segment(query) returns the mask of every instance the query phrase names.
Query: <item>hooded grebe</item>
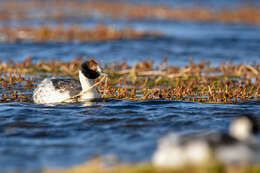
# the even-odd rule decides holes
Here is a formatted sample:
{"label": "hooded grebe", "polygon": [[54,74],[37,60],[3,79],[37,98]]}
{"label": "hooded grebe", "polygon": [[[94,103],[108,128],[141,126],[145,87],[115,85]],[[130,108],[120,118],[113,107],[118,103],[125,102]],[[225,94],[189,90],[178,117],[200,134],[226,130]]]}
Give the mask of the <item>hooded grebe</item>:
{"label": "hooded grebe", "polygon": [[256,118],[251,116],[240,116],[232,122],[230,126],[229,133],[214,132],[210,133],[204,133],[184,135],[170,134],[166,136],[159,140],[159,145],[152,159],[153,163],[158,166],[182,166],[186,164],[200,164],[211,159],[219,160],[220,162],[229,163],[260,163],[260,143],[255,136],[259,129]]}
{"label": "hooded grebe", "polygon": [[[84,94],[80,96],[77,100],[78,101],[87,101],[93,99],[100,98],[100,96],[96,89],[94,88],[89,89],[94,83],[94,79],[98,78],[101,75],[105,75],[100,67],[94,59],[91,59],[81,64],[81,66],[79,70],[79,80],[75,79],[51,79],[47,78],[40,82],[36,89],[34,90],[33,95],[33,99],[35,103],[41,104],[45,104],[60,103],[65,101],[69,102],[76,101],[74,100],[76,99],[72,100],[70,98],[80,93],[81,92],[83,92]],[[86,92],[84,93],[84,91],[88,91]]]}

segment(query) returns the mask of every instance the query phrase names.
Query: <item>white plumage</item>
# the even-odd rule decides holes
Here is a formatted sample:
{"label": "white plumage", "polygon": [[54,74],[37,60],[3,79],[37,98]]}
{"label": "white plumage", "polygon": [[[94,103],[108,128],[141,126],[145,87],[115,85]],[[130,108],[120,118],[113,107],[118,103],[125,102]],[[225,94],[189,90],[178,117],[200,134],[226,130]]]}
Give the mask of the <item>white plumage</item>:
{"label": "white plumage", "polygon": [[232,122],[229,134],[225,133],[216,132],[212,133],[203,133],[184,135],[180,135],[172,133],[160,139],[158,143],[158,147],[153,156],[152,161],[155,165],[159,166],[170,167],[177,167],[182,166],[188,164],[202,164],[213,159],[221,162],[230,164],[235,163],[248,163],[246,164],[260,163],[260,143],[254,135],[258,129],[258,125],[256,119],[251,116],[241,116]]}
{"label": "white plumage", "polygon": [[58,103],[61,102],[66,99],[70,97],[69,91],[64,91],[55,89],[55,88],[51,80],[47,78],[40,82],[40,83],[34,91],[33,95],[33,99],[35,103],[42,104]]}

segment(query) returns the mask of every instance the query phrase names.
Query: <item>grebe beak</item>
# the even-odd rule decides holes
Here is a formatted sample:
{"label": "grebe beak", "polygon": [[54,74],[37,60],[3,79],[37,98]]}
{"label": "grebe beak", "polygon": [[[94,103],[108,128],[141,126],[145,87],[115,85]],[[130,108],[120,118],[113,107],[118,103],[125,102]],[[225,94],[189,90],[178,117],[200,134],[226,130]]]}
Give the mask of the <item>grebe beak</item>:
{"label": "grebe beak", "polygon": [[101,72],[100,75],[104,76],[108,76],[108,74],[103,72]]}
{"label": "grebe beak", "polygon": [[104,76],[108,76],[108,74],[103,72],[103,71],[98,65],[97,67],[97,71],[100,75]]}

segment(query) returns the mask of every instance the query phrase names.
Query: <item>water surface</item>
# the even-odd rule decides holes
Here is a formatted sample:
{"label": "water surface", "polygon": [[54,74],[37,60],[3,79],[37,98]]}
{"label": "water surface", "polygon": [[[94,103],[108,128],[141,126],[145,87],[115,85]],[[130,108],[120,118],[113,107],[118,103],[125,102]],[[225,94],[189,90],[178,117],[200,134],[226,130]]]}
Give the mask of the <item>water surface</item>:
{"label": "water surface", "polygon": [[[31,103],[20,103],[16,102],[0,104],[0,171],[17,170],[23,171],[38,170],[45,167],[65,167],[80,163],[97,155],[113,154],[117,156],[123,161],[129,162],[148,161],[156,148],[156,140],[170,132],[186,133],[202,131],[212,131],[216,130],[227,131],[229,122],[237,115],[245,113],[260,115],[260,102],[250,102],[232,105],[228,104],[207,104],[188,102],[160,100],[148,101],[134,101],[110,99],[105,102],[101,102],[91,106],[85,106],[81,104],[69,104],[54,106],[38,105]],[[100,22],[119,28],[126,26],[130,26],[136,29],[147,30],[156,30],[164,34],[160,37],[150,37],[146,38],[84,43],[77,42],[61,43],[52,42],[38,43],[25,42],[21,43],[0,43],[0,61],[21,61],[28,56],[32,56],[33,61],[56,59],[68,61],[76,57],[88,57],[93,56],[104,64],[109,62],[126,60],[131,64],[148,58],[154,60],[156,64],[162,60],[164,55],[168,55],[168,63],[172,65],[186,65],[192,55],[195,62],[202,60],[210,60],[213,66],[223,62],[231,61],[235,63],[247,63],[260,62],[260,41],[259,26],[255,25],[190,22],[159,20],[141,20],[81,19],[76,21],[86,27],[91,27]],[[41,21],[28,20],[24,21],[12,21],[9,25],[18,25],[27,24],[35,26],[45,23],[54,25],[55,21]],[[201,3],[222,5],[217,1],[197,1]],[[174,5],[171,1],[159,1],[162,3]],[[65,25],[72,24],[73,20],[66,20]],[[158,1],[148,0],[144,2],[158,3]],[[236,1],[228,1],[231,5]],[[223,6],[227,1],[221,1]],[[184,1],[175,1],[179,3]]]}
{"label": "water surface", "polygon": [[205,104],[189,102],[160,100],[140,101],[134,101],[110,99],[105,102],[98,103],[91,106],[85,106],[81,104],[75,104],[52,106],[37,105],[29,103],[6,103],[0,105],[0,160],[1,170],[35,170],[46,167],[62,167],[71,165],[82,162],[94,156],[110,154],[116,155],[123,161],[131,162],[144,161],[148,161],[155,149],[158,138],[168,133],[173,131],[181,133],[186,133],[204,131],[226,131],[229,123],[231,119],[240,114],[247,113],[260,114],[260,109],[259,102],[239,104],[237,105]]}

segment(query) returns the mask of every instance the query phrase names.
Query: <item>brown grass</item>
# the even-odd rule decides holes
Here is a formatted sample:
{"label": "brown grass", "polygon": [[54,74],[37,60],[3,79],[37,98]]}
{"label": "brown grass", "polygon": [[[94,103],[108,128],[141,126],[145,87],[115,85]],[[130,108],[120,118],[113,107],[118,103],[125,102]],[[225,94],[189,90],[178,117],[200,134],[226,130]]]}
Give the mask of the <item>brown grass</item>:
{"label": "brown grass", "polygon": [[136,30],[130,27],[126,27],[122,29],[116,29],[113,27],[101,24],[99,24],[92,28],[84,28],[78,25],[74,25],[67,27],[62,26],[64,25],[59,25],[52,27],[46,25],[35,27],[30,26],[10,27],[4,26],[0,27],[0,34],[4,36],[4,38],[2,41],[8,42],[31,41],[35,42],[52,41],[66,42],[71,41],[82,41],[80,42],[97,41],[114,40],[121,39],[140,38],[150,36],[159,36],[160,34],[154,31],[148,32]]}
{"label": "brown grass", "polygon": [[42,172],[45,173],[192,173],[246,173],[259,173],[260,169],[259,165],[250,165],[252,166],[246,165],[224,165],[217,163],[209,163],[204,165],[200,165],[194,166],[188,165],[184,167],[180,168],[164,168],[156,167],[153,165],[148,163],[130,164],[117,164],[113,166],[109,167],[105,167],[103,163],[98,160],[92,160],[83,164],[74,166],[70,168],[57,170],[53,169],[47,169]]}
{"label": "brown grass", "polygon": [[[124,2],[110,2],[102,1],[104,2],[66,1],[62,0],[50,1],[35,1],[31,0],[25,1],[16,1],[13,0],[9,1],[0,1],[0,20],[7,20],[16,19],[20,20],[33,18],[40,19],[38,18],[52,19],[61,21],[68,18],[87,18],[92,17],[97,13],[103,16],[115,19],[121,18],[130,19],[136,19],[155,18],[173,20],[175,20],[209,21],[232,23],[243,23],[260,24],[260,13],[259,6],[245,4],[241,4],[235,7],[222,8],[213,10],[212,8],[200,6],[186,7],[179,6],[172,8],[162,5],[140,4],[137,5]],[[42,15],[33,15],[28,11],[35,8]]]}
{"label": "brown grass", "polygon": [[[260,99],[260,64],[249,65],[247,64],[240,64],[236,65],[231,63],[224,63],[216,67],[211,67],[209,62],[201,62],[194,64],[191,60],[189,65],[182,67],[168,65],[165,59],[160,65],[154,65],[152,61],[147,60],[138,62],[132,67],[125,62],[119,63],[114,63],[106,65],[105,71],[109,74],[109,79],[101,83],[97,88],[104,98],[113,98],[139,100],[160,99],[191,101],[210,103],[239,103],[241,102]],[[41,61],[33,64],[30,57],[23,62],[16,63],[12,62],[6,63],[0,63],[0,78],[2,94],[1,102],[5,102],[18,100],[31,101],[31,97],[27,94],[25,97],[23,94],[25,90],[32,92],[32,88],[36,87],[38,81],[43,79],[47,75],[61,75],[77,77],[79,67],[82,61],[79,59],[75,59],[69,62],[65,62],[52,60],[48,62]],[[16,93],[13,92],[16,89]]]}

